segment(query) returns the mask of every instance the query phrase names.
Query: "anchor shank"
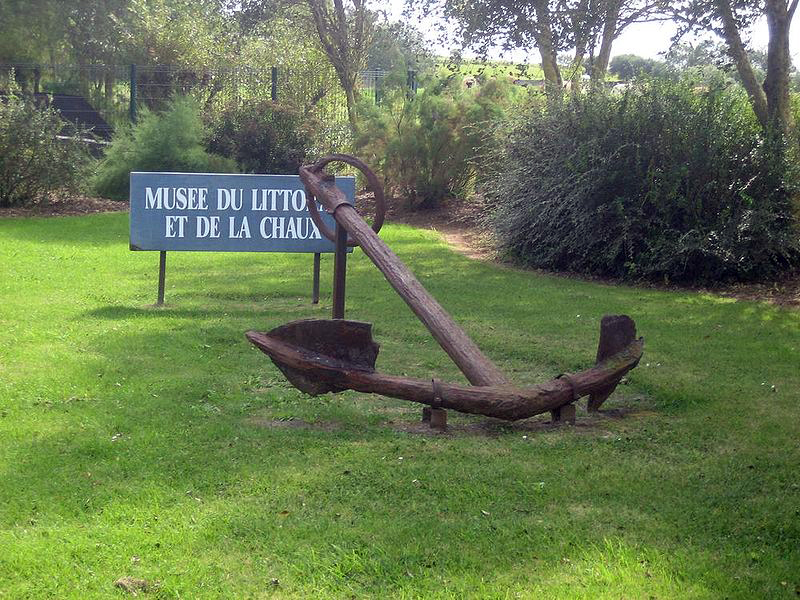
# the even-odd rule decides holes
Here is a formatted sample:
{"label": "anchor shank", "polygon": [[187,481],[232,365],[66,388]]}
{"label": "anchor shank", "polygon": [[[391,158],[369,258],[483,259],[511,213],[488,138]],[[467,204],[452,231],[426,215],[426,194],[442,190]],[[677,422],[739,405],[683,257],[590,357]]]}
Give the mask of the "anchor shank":
{"label": "anchor shank", "polygon": [[337,223],[345,228],[353,239],[358,242],[364,252],[382,273],[390,284],[408,305],[462,372],[471,384],[478,386],[504,385],[509,381],[495,364],[487,357],[420,283],[413,274],[376,234],[351,205],[346,202],[343,194],[324,173],[315,172],[312,167],[300,167],[300,177],[308,189],[333,216]]}

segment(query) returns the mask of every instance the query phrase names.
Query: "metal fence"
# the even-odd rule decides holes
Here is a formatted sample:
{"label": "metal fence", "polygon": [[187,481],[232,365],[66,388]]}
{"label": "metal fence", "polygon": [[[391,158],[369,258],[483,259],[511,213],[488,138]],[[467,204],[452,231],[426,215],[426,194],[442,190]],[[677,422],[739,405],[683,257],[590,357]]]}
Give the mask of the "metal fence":
{"label": "metal fence", "polygon": [[[327,146],[324,150],[337,150],[343,147],[342,136],[348,135],[347,107],[344,93],[334,73],[314,65],[285,67],[277,66],[261,69],[241,67],[191,68],[167,65],[50,65],[22,63],[0,63],[0,93],[7,87],[12,74],[18,85],[25,92],[83,97],[112,129],[134,119],[143,107],[157,111],[163,110],[173,96],[191,95],[209,112],[234,104],[256,99],[267,99],[292,106],[322,125],[321,143]],[[361,79],[360,93],[379,102],[381,86],[387,74],[382,71],[365,71]]]}

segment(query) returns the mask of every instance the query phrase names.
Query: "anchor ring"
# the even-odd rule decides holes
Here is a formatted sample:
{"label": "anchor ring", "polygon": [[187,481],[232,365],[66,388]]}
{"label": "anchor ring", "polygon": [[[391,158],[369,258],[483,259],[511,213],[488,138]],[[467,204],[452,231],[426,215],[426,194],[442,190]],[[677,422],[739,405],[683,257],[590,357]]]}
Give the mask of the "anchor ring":
{"label": "anchor ring", "polygon": [[[323,170],[325,166],[332,162],[342,162],[359,169],[367,180],[368,189],[373,192],[375,200],[375,217],[372,226],[373,231],[377,234],[380,230],[384,222],[386,209],[384,191],[376,174],[361,160],[351,155],[336,153],[324,157],[318,160],[311,168],[313,172],[318,173]],[[331,241],[336,242],[335,233],[323,222],[318,210],[316,198],[312,195],[308,204],[308,208],[310,216],[322,235]],[[348,236],[347,246],[354,247],[359,246],[358,242]]]}

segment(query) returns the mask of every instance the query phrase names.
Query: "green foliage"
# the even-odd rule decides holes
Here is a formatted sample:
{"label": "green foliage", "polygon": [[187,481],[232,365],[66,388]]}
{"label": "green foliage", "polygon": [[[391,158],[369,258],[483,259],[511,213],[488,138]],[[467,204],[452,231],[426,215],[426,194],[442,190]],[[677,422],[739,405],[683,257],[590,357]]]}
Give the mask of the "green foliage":
{"label": "green foliage", "polygon": [[299,167],[306,161],[313,143],[311,126],[301,112],[291,107],[262,100],[255,100],[240,104],[230,104],[213,120],[208,146],[209,151],[235,159],[241,171],[251,173],[297,174]]}
{"label": "green foliage", "polygon": [[609,66],[609,73],[627,81],[642,75],[661,76],[668,74],[669,68],[665,62],[657,60],[642,57],[632,54],[614,56]]}
{"label": "green foliage", "polygon": [[623,95],[596,93],[576,96],[548,112],[532,111],[515,125],[487,193],[497,208],[492,219],[502,246],[513,259],[538,267],[620,277],[706,282],[724,279],[769,279],[800,265],[800,248],[790,200],[797,189],[797,171],[781,139],[763,136],[744,94],[737,89],[696,89],[691,82],[644,81]]}
{"label": "green foliage", "polygon": [[363,106],[361,131],[355,142],[356,152],[382,172],[388,192],[406,198],[411,207],[432,208],[448,197],[464,197],[472,188],[479,173],[479,159],[487,150],[485,128],[503,117],[510,97],[509,85],[493,79],[473,89],[465,88],[460,78],[452,77],[447,80],[427,83],[421,92],[412,97],[401,87],[389,92],[379,106]]}
{"label": "green foliage", "polygon": [[433,58],[429,50],[423,34],[413,25],[401,21],[399,22],[377,24],[369,50],[369,55],[367,61],[367,69],[387,71],[413,69],[421,72],[432,66]]}
{"label": "green foliage", "polygon": [[211,0],[116,0],[126,6],[128,35],[122,37],[127,41],[124,50],[129,61],[140,64],[163,64],[202,67],[223,64],[232,51],[228,33],[232,26],[229,18],[222,14],[219,5]]}
{"label": "green foliage", "polygon": [[62,120],[56,111],[48,106],[37,105],[33,98],[19,94],[12,88],[12,93],[0,96],[0,206],[11,206],[42,200],[48,192],[72,190],[78,186],[79,178],[88,159],[88,152],[79,138],[81,134]]}
{"label": "green foliage", "polygon": [[121,199],[128,196],[130,171],[231,172],[236,170],[234,161],[206,151],[204,144],[206,131],[197,106],[192,100],[185,98],[173,100],[168,110],[161,114],[143,111],[137,124],[131,128],[118,130],[115,138],[98,167],[92,183],[95,191],[102,196]]}

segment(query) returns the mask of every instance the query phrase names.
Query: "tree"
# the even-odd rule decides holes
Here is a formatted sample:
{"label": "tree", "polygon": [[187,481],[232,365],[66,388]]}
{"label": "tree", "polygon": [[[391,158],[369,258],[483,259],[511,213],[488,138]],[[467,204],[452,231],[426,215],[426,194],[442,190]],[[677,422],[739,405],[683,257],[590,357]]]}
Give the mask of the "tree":
{"label": "tree", "polygon": [[369,49],[367,64],[367,69],[390,71],[397,69],[411,69],[420,70],[433,61],[424,38],[421,32],[411,25],[401,22],[376,24],[372,42]]}
{"label": "tree", "polygon": [[19,67],[15,68],[15,76],[23,91],[27,91],[32,79],[32,91],[39,92],[41,73],[38,64],[45,63],[55,64],[65,49],[65,25],[63,16],[52,0],[0,0],[0,62],[22,63],[35,66]]}
{"label": "tree", "polygon": [[[86,0],[78,3],[68,3],[62,8],[67,25],[66,30],[66,38],[73,53],[75,62],[79,67],[79,74],[81,93],[87,97],[89,93],[89,71],[85,66],[94,64],[109,65],[116,64],[123,53],[123,39],[122,30],[130,15],[129,0]],[[115,82],[113,69],[107,69],[103,71],[102,81],[106,98],[109,102],[113,96],[113,89]]]}
{"label": "tree", "polygon": [[348,118],[353,134],[358,131],[357,107],[355,93],[361,72],[366,64],[375,22],[375,15],[366,8],[365,0],[350,0],[348,8],[342,0],[333,0],[332,8],[325,0],[306,0],[306,4],[311,14],[316,31],[326,55],[334,68],[346,95]]}
{"label": "tree", "polygon": [[425,14],[440,14],[456,27],[455,36],[462,46],[486,54],[490,48],[498,45],[505,50],[516,48],[537,48],[541,56],[547,91],[552,96],[560,94],[564,78],[558,62],[558,52],[568,50],[574,51],[574,58],[570,66],[570,78],[575,85],[579,82],[584,62],[588,57],[593,81],[602,81],[606,72],[613,42],[628,25],[656,18],[667,3],[663,0],[528,0],[522,3],[511,0],[480,0],[473,2],[462,2],[458,0],[406,0],[409,10],[418,10]]}
{"label": "tree", "polygon": [[667,20],[666,11],[670,3],[665,0],[608,0],[598,3],[602,17],[599,30],[595,35],[599,40],[599,47],[598,54],[592,62],[591,80],[596,83],[602,81],[608,68],[613,43],[627,27],[635,23],[662,20]]}
{"label": "tree", "polygon": [[646,58],[631,54],[617,55],[611,62],[609,71],[623,80],[630,80],[641,74],[645,74],[657,76],[664,75],[667,71],[667,67],[665,63],[661,61]]}
{"label": "tree", "polygon": [[126,0],[130,5],[129,16],[121,32],[128,54],[128,60],[137,64],[179,65],[185,67],[205,67],[224,64],[230,56],[232,44],[229,39],[232,19],[222,13],[216,0]]}
{"label": "tree", "polygon": [[[685,23],[678,37],[689,31],[712,31],[721,37],[726,45],[727,51],[735,65],[743,86],[747,92],[754,111],[763,128],[767,129],[773,127],[786,133],[793,125],[790,107],[790,75],[792,69],[789,44],[789,34],[790,26],[798,5],[798,0],[689,0],[676,5],[675,15]],[[769,30],[769,37],[766,60],[766,73],[763,82],[759,81],[744,40],[746,29],[762,15],[766,17]]]}
{"label": "tree", "polygon": [[243,23],[252,26],[277,18],[288,18],[302,30],[313,32],[334,70],[346,96],[348,118],[352,131],[356,134],[358,126],[356,94],[361,72],[366,66],[369,49],[378,16],[366,6],[366,0],[312,0],[233,0],[231,4],[232,9],[243,14]]}
{"label": "tree", "polygon": [[677,69],[683,70],[698,67],[704,67],[711,66],[716,67],[720,66],[722,57],[725,53],[724,46],[711,40],[704,40],[696,44],[686,42],[673,44],[666,56],[666,62],[671,66]]}

